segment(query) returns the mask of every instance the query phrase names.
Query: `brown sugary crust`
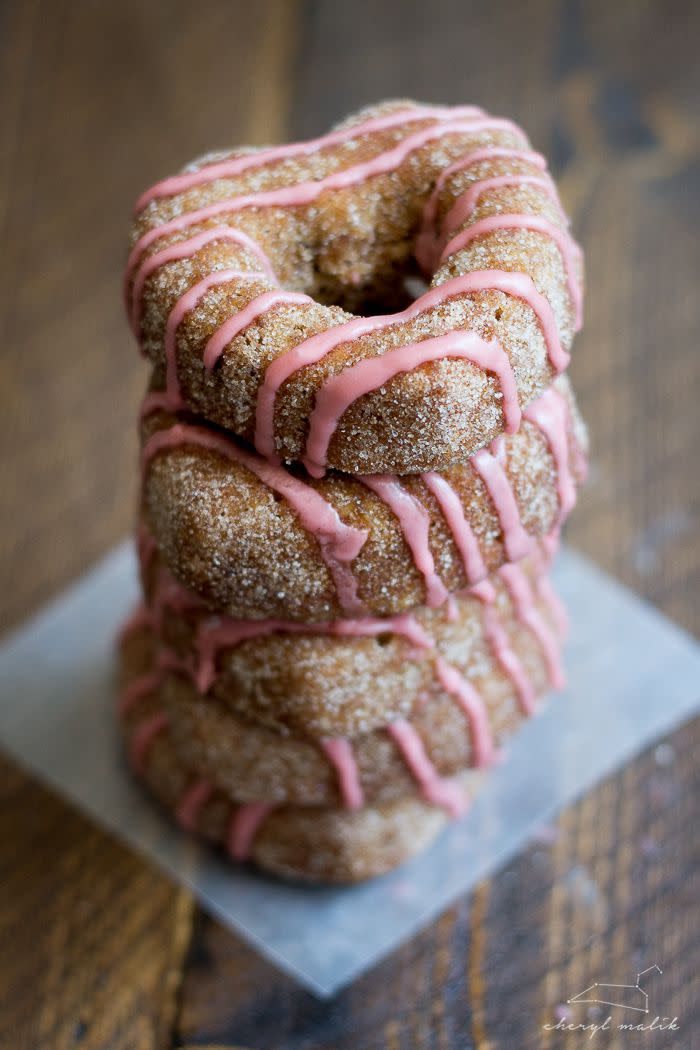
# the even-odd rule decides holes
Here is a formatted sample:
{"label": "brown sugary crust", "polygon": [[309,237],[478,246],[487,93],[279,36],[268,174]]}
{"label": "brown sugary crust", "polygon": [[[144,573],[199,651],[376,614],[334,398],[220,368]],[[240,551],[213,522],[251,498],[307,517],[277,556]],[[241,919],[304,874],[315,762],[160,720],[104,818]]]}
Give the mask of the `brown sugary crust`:
{"label": "brown sugary crust", "polygon": [[[384,632],[371,636],[342,637],[282,631],[238,642],[235,646],[221,647],[215,658],[216,676],[207,694],[235,715],[281,733],[298,734],[316,739],[368,733],[399,717],[410,717],[419,695],[431,700],[442,693],[435,672],[436,656],[444,658],[480,689],[493,672],[493,661],[483,630],[484,603],[474,595],[455,600],[452,614],[444,607],[434,610],[423,607],[416,609],[412,617],[434,644],[434,650],[417,649],[411,640],[393,630],[390,619]],[[171,583],[167,572],[156,556],[144,564],[143,581],[151,616],[163,644],[190,666],[201,669],[204,649],[200,641],[209,626],[215,630],[226,620],[197,605],[191,593],[184,604],[174,601],[169,607],[162,597]],[[492,578],[496,593],[495,609],[506,624],[514,619],[511,600],[498,574]],[[531,587],[537,590],[543,557],[527,558],[521,566]],[[140,646],[141,640],[137,632],[124,640],[124,647]]]}
{"label": "brown sugary crust", "polygon": [[[314,303],[276,305],[231,340],[211,373],[203,369],[203,348],[219,326],[257,296],[275,287],[269,279],[233,280],[209,290],[178,326],[176,345],[177,369],[186,404],[196,413],[252,441],[257,397],[268,364],[304,339],[351,319],[350,311],[369,312],[378,303],[394,311],[401,301],[404,279],[417,271],[412,255],[424,205],[441,172],[464,154],[485,146],[522,147],[522,143],[509,129],[483,132],[455,131],[414,151],[398,169],[341,190],[326,190],[315,202],[304,206],[251,208],[216,217],[159,238],[139,256],[138,265],[157,251],[215,226],[226,225],[246,233],[264,249],[283,289],[310,294]],[[410,473],[447,467],[470,456],[504,430],[500,386],[493,375],[462,359],[438,360],[389,379],[382,388],[363,395],[345,411],[328,450],[328,465],[352,473]],[[397,346],[463,329],[501,344],[511,360],[521,406],[529,403],[551,383],[553,373],[539,321],[526,301],[499,291],[488,290],[459,295],[413,319],[349,341],[286,380],[277,394],[274,421],[276,452],[289,461],[302,457],[314,398],[325,380],[357,361],[380,355]],[[233,178],[217,180],[150,203],[134,219],[130,244],[174,217],[229,197],[318,179],[383,153],[434,121],[416,120],[391,129],[361,134],[344,146],[333,146],[303,157],[270,163]],[[433,275],[431,287],[471,271],[496,270],[527,274],[551,305],[562,346],[570,348],[574,323],[562,254],[549,234],[525,229],[505,229],[482,235],[446,259]],[[205,245],[188,258],[160,265],[143,285],[140,337],[145,353],[161,373],[165,370],[164,337],[167,320],[178,299],[207,275],[220,269],[259,270],[259,261],[249,249],[223,239]],[[485,190],[463,228],[492,215],[517,212],[544,218],[565,231],[558,208],[540,188],[524,184]],[[472,182],[492,176],[542,173],[527,160],[494,156],[448,178],[438,203],[439,220]],[[354,122],[413,105],[391,101],[360,112]]]}
{"label": "brown sugary crust", "polygon": [[[201,697],[187,675],[163,670],[161,675],[160,700],[166,711],[174,745],[187,766],[240,802],[261,801],[307,805],[338,805],[342,802],[337,774],[319,741],[306,735],[282,733],[234,714],[231,708],[212,696]],[[474,764],[474,741],[469,720],[457,701],[435,683],[422,694],[414,694],[408,714],[429,758],[441,776],[451,777]],[[421,792],[392,736],[383,728],[355,735],[350,740],[366,804],[376,804]],[[493,739],[498,746],[514,732],[524,718],[512,679],[499,663],[493,650],[482,643],[479,647],[480,659],[473,682],[486,709]],[[549,688],[549,676],[540,642],[528,627],[513,618],[503,600],[497,610],[511,646],[538,698]],[[139,665],[148,658],[149,633],[123,654],[123,661]],[[548,607],[540,602],[535,606],[555,633]]]}
{"label": "brown sugary crust", "polygon": [[[347,617],[316,539],[302,526],[295,511],[244,467],[210,450],[184,444],[157,453],[146,467],[143,491],[143,515],[163,560],[178,580],[201,596],[211,608],[239,619],[277,618],[313,622]],[[390,616],[426,603],[425,580],[417,569],[394,512],[358,479],[331,472],[323,480],[303,479],[332,505],[346,524],[369,531],[368,539],[350,567],[358,583],[358,593],[370,615]],[[525,530],[535,540],[550,533],[558,518],[557,465],[542,431],[526,420],[517,433],[505,438],[505,471],[513,489]],[[470,462],[441,471],[459,497],[466,518],[475,534],[487,569],[492,573],[506,560],[501,524],[485,485]],[[404,487],[419,499],[430,515],[430,546],[437,572],[452,593],[469,585],[460,553],[437,502],[419,475],[401,478]],[[556,383],[569,402],[573,431],[569,433],[572,465],[577,463],[574,447],[585,447],[586,437],[567,380],[562,376]],[[144,440],[157,430],[169,427],[176,417],[159,412],[145,418],[141,429]]]}
{"label": "brown sugary crust", "polygon": [[[284,878],[323,883],[353,883],[386,873],[426,848],[447,823],[447,813],[415,797],[407,797],[374,807],[365,807],[357,811],[324,807],[281,806],[273,809],[262,822],[252,841],[249,859],[261,869]],[[170,814],[174,814],[187,791],[199,778],[185,764],[175,748],[171,734],[167,728],[155,737],[137,774],[148,789]],[[231,821],[237,809],[236,803],[222,791],[214,790],[199,812],[194,829],[198,835],[219,846],[225,846]],[[122,720],[122,730],[128,751],[143,721],[162,710],[158,693],[149,693]],[[471,769],[458,778],[471,798],[478,788],[484,774]],[[123,668],[124,681],[127,685],[139,665],[135,663],[130,669]],[[139,671],[144,672],[148,664],[142,663]]]}

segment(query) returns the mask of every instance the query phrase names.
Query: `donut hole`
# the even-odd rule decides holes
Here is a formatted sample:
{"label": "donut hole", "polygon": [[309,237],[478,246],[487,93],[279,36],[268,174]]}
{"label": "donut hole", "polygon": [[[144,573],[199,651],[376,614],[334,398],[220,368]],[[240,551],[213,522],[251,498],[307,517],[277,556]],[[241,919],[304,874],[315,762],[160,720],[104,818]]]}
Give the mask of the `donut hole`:
{"label": "donut hole", "polygon": [[382,252],[378,253],[377,262],[364,258],[353,260],[350,251],[348,257],[333,267],[330,273],[325,259],[316,261],[314,267],[314,287],[307,289],[316,301],[326,306],[336,306],[358,316],[374,316],[397,312],[406,308],[428,289],[413,256],[402,252],[397,254],[387,253],[389,258],[382,258]]}
{"label": "donut hole", "polygon": [[381,647],[387,647],[391,642],[392,638],[392,634],[390,632],[386,632],[376,635],[376,641],[377,645]]}

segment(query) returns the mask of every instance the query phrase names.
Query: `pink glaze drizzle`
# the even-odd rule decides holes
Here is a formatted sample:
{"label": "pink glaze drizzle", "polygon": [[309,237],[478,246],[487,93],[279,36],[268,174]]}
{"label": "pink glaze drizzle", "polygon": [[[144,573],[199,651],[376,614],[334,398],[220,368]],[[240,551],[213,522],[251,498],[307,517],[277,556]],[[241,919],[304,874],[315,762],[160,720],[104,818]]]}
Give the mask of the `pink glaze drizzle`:
{"label": "pink glaze drizzle", "polygon": [[137,553],[142,573],[147,573],[157,552],[157,546],[154,538],[142,522],[140,523],[137,532]]}
{"label": "pink glaze drizzle", "polygon": [[321,623],[305,623],[272,619],[254,621],[233,619],[228,617],[214,617],[204,622],[197,632],[198,667],[196,675],[196,684],[200,692],[206,693],[215,682],[217,654],[223,649],[234,647],[247,640],[278,633],[360,637],[389,633],[401,636],[419,650],[432,648],[434,642],[411,614],[401,614],[393,617],[338,620]]}
{"label": "pink glaze drizzle", "polygon": [[118,712],[123,717],[127,715],[139,701],[156,692],[160,687],[162,680],[162,674],[157,670],[152,670],[136,678],[132,679],[120,695],[118,702]]}
{"label": "pink glaze drizzle", "polygon": [[[274,411],[276,395],[283,383],[301,368],[318,362],[339,346],[368,334],[399,324],[411,321],[426,311],[439,307],[453,297],[494,290],[521,300],[533,310],[539,322],[552,367],[559,373],[568,365],[569,356],[562,348],[554,315],[548,300],[536,289],[531,278],[526,274],[492,270],[484,270],[461,275],[427,291],[402,312],[365,318],[358,317],[308,338],[274,359],[268,367],[258,394],[256,415],[255,446],[261,454],[268,457],[274,455]],[[514,407],[511,400],[512,417],[514,421]]]}
{"label": "pink glaze drizzle", "polygon": [[271,803],[255,802],[235,807],[231,817],[227,833],[226,847],[230,856],[236,861],[244,861],[249,858],[256,834],[264,821],[274,807]]}
{"label": "pink glaze drizzle", "polygon": [[559,503],[559,524],[569,514],[576,502],[576,489],[569,462],[568,408],[564,397],[553,388],[551,388],[525,409],[524,417],[539,428],[547,442],[555,462],[557,474],[557,488]]}
{"label": "pink glaze drizzle", "polygon": [[358,477],[360,481],[383,501],[397,517],[403,536],[414,558],[414,564],[425,580],[427,605],[434,608],[444,603],[448,596],[447,589],[437,573],[429,543],[430,515],[424,506],[402,486],[398,478],[391,475],[367,475]]}
{"label": "pink glaze drizzle", "polygon": [[222,179],[235,177],[246,171],[268,165],[272,162],[315,153],[325,148],[352,140],[363,134],[390,129],[412,121],[431,119],[442,120],[454,119],[458,116],[467,118],[484,116],[483,110],[473,106],[446,107],[440,106],[412,106],[331,132],[315,139],[260,150],[243,156],[225,159],[204,165],[197,170],[166,178],[155,184],[139,198],[135,206],[136,214],[154,200],[184,192],[196,186]]}
{"label": "pink glaze drizzle", "polygon": [[[166,362],[166,386],[164,403],[156,407],[165,407],[173,412],[185,407],[180,391],[177,366],[177,329],[188,313],[196,307],[207,292],[214,287],[236,280],[259,280],[261,275],[254,273],[243,273],[237,270],[226,269],[214,271],[199,281],[178,299],[168,317],[164,338],[164,346]],[[238,312],[234,318],[240,317]]]}
{"label": "pink glaze drizzle", "polygon": [[425,273],[432,272],[435,262],[437,234],[436,225],[439,200],[447,181],[452,175],[466,170],[477,163],[501,158],[522,161],[541,171],[546,171],[546,162],[545,157],[533,150],[491,146],[478,149],[466,154],[441,172],[436,182],[435,187],[424,208],[421,229],[416,242],[415,257]]}
{"label": "pink glaze drizzle", "polygon": [[284,187],[238,195],[183,213],[143,234],[134,246],[127,261],[127,274],[131,273],[142,254],[156,240],[217,216],[236,213],[249,208],[304,206],[313,202],[325,191],[343,189],[360,183],[370,178],[396,170],[410,154],[432,141],[450,134],[462,134],[471,135],[505,129],[525,142],[524,133],[511,122],[498,118],[485,117],[471,120],[448,119],[410,135],[390,149],[356,165],[336,171],[319,180],[311,180]]}
{"label": "pink glaze drizzle", "polygon": [[477,598],[481,602],[487,604],[492,604],[496,599],[496,590],[491,580],[487,578],[461,592],[464,596]]}
{"label": "pink glaze drizzle", "polygon": [[202,809],[212,796],[214,789],[212,784],[208,781],[201,779],[193,782],[185,791],[178,805],[176,812],[176,819],[185,830],[194,831],[197,827]]}
{"label": "pink glaze drizzle", "polygon": [[559,647],[550,629],[536,607],[530,581],[520,565],[506,564],[499,570],[501,577],[505,583],[518,618],[530,631],[540,646],[552,688],[561,689],[566,685]]}
{"label": "pink glaze drizzle", "polygon": [[139,334],[143,289],[146,281],[158,268],[169,263],[189,258],[200,249],[213,242],[227,241],[234,243],[256,257],[261,265],[261,272],[250,276],[265,277],[275,284],[277,280],[268,257],[257,242],[243,232],[226,226],[206,230],[192,237],[174,243],[145,259],[136,274],[131,293],[131,326],[135,336]]}
{"label": "pink glaze drizzle", "polygon": [[167,716],[164,711],[159,711],[142,721],[136,729],[131,739],[130,753],[132,764],[136,771],[142,774],[144,769],[147,756],[156,737],[167,728]]}
{"label": "pink glaze drizzle", "polygon": [[554,588],[547,574],[539,574],[535,586],[539,597],[546,604],[555,626],[560,639],[565,639],[568,634],[570,626],[569,616],[566,607]]}
{"label": "pink glaze drizzle", "polygon": [[524,229],[544,234],[554,241],[561,254],[565,270],[574,319],[574,330],[579,332],[582,322],[582,292],[576,269],[580,251],[568,232],[541,216],[515,213],[493,215],[480,220],[460,232],[448,242],[440,257],[440,263],[468,246],[474,239],[502,230]]}
{"label": "pink glaze drizzle", "polygon": [[316,392],[315,404],[310,416],[304,463],[311,476],[319,476],[325,470],[329,444],[345,411],[358,398],[380,387],[397,375],[432,361],[455,357],[464,359],[486,371],[496,373],[503,397],[503,412],[506,433],[514,433],[519,427],[521,415],[516,384],[509,357],[498,343],[485,341],[474,333],[452,332],[447,334],[404,345],[379,356],[359,360],[338,374],[327,379]]}
{"label": "pink glaze drizzle", "polygon": [[140,602],[124,622],[119,630],[116,643],[120,646],[124,644],[129,637],[153,625],[153,618],[151,612],[144,602]]}
{"label": "pink glaze drizzle", "polygon": [[355,810],[363,806],[364,800],[359,771],[350,742],[344,738],[335,738],[331,739],[322,739],[321,745],[325,754],[335,769],[337,774],[339,787],[345,808]]}
{"label": "pink glaze drizzle", "polygon": [[276,291],[269,291],[255,298],[218,328],[205,347],[203,361],[206,371],[212,371],[227,345],[247,327],[261,318],[274,306],[283,305],[297,305],[314,303],[309,296],[299,293]]}
{"label": "pink glaze drizzle", "polygon": [[515,495],[502,463],[504,455],[504,446],[500,435],[491,445],[489,449],[482,449],[473,456],[470,462],[486,486],[497,513],[503,534],[503,541],[507,556],[511,561],[516,561],[525,556],[533,546],[533,541],[523,527]]}
{"label": "pink glaze drizzle", "polygon": [[[127,282],[142,253],[158,239],[219,215],[250,208],[303,205],[316,199],[324,190],[349,186],[396,168],[416,149],[447,134],[470,134],[506,130],[526,144],[524,133],[511,122],[489,117],[474,107],[427,107],[415,106],[366,121],[308,142],[279,147],[214,163],[157,184],[139,200],[139,208],[158,198],[284,158],[312,153],[328,145],[357,138],[363,134],[417,120],[433,118],[438,122],[407,136],[396,145],[365,162],[334,172],[325,178],[270,190],[235,196],[177,216],[144,234],[133,248],[127,267]],[[307,339],[271,363],[259,392],[256,426],[256,448],[267,457],[274,457],[274,401],[278,388],[294,371],[325,356],[332,348],[368,332],[409,319],[452,294],[483,289],[503,290],[524,299],[536,313],[544,332],[551,362],[558,372],[567,364],[568,356],[561,347],[551,307],[525,274],[472,272],[429,291],[403,313],[381,318],[357,319]],[[413,367],[407,360],[416,351],[415,344],[395,350],[393,371],[383,374],[391,354],[359,363],[348,371],[350,376],[333,376],[320,390],[315,411],[317,429],[328,434],[310,433],[310,446],[318,439],[323,453],[344,410],[359,396],[390,378]],[[473,238],[503,227],[535,229],[553,238],[562,252],[577,323],[581,312],[581,290],[573,269],[578,248],[567,233],[540,216],[498,215],[484,219],[458,234],[444,251],[443,258],[464,246]],[[266,275],[275,278],[263,249],[243,233],[223,225],[167,247],[143,262],[136,279],[132,307],[136,319],[145,279],[160,265],[184,256],[215,239],[228,237],[258,255]],[[308,303],[308,296],[270,292],[256,298],[218,329],[205,349],[204,364],[210,370],[232,338],[278,303]],[[522,160],[541,171],[545,169],[543,157],[526,148],[486,147],[470,152],[443,171],[425,208],[424,233],[435,219],[439,194],[448,176],[477,162],[502,156]],[[456,201],[448,217],[448,225],[466,219],[482,193],[510,184],[532,184],[548,193],[558,205],[555,187],[548,177],[522,173],[478,180]],[[511,397],[503,390],[507,430],[517,428],[520,412],[512,374],[502,370],[498,379],[508,381]],[[144,409],[180,406],[175,367],[169,367],[168,397],[149,395]],[[349,400],[340,403],[335,419],[320,420],[325,408],[329,411],[342,390]],[[312,471],[325,465],[310,447],[307,463]],[[363,391],[361,382],[370,383],[373,372],[377,383]],[[253,278],[262,274],[236,272],[238,277]],[[453,293],[458,281],[467,282]],[[185,315],[181,302],[175,309]]]}
{"label": "pink glaze drizzle", "polygon": [[495,750],[487,712],[482,699],[474,687],[457,669],[439,656],[436,660],[436,672],[441,685],[447,693],[455,699],[469,720],[474,767],[484,767],[493,761]]}
{"label": "pink glaze drizzle", "polygon": [[322,557],[334,581],[341,606],[348,612],[358,612],[362,607],[357,594],[357,583],[347,563],[356,557],[367,539],[367,532],[344,524],[336,510],[314,489],[279,467],[243,449],[222,435],[195,425],[178,423],[167,430],[156,431],[147,441],[142,452],[143,469],[159,451],[188,444],[208,449],[244,466],[270,488],[284,498],[298,516],[302,524],[318,541]]}
{"label": "pink glaze drizzle", "polygon": [[151,599],[151,609],[152,623],[155,630],[161,632],[166,610],[182,616],[190,612],[198,612],[205,608],[203,601],[192,591],[181,585],[164,565],[159,564]]}
{"label": "pink glaze drizzle", "polygon": [[495,604],[490,603],[483,606],[483,622],[485,634],[495,658],[513,685],[522,711],[528,716],[534,713],[536,706],[536,699],[534,689],[521,662],[512,648],[508,636],[496,609]]}
{"label": "pink glaze drizzle", "polygon": [[444,476],[435,472],[428,472],[420,476],[436,500],[447,523],[463,562],[465,573],[469,582],[472,583],[487,576],[488,571],[483,560],[475,534],[465,515],[461,501],[455,491]]}
{"label": "pink glaze drizzle", "polygon": [[412,725],[404,719],[399,719],[388,725],[387,730],[396,743],[407,765],[420,787],[424,798],[431,804],[445,809],[454,817],[461,815],[466,809],[467,801],[465,793],[458,783],[441,778],[428,756],[423,742]]}
{"label": "pink glaze drizzle", "polygon": [[470,218],[480,199],[484,194],[501,189],[520,187],[532,187],[548,196],[556,208],[562,221],[566,222],[555,185],[549,176],[517,174],[494,176],[476,181],[460,196],[445,217],[443,228],[445,234],[457,229]]}

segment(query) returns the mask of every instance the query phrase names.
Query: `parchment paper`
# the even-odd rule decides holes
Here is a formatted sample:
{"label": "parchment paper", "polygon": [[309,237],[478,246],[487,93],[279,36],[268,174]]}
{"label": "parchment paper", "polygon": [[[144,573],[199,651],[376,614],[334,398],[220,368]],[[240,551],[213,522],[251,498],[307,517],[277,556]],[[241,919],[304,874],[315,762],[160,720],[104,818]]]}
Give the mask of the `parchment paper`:
{"label": "parchment paper", "polygon": [[508,761],[494,771],[465,819],[448,829],[429,852],[389,876],[355,888],[317,889],[287,885],[228,864],[172,826],[132,782],[124,765],[114,717],[114,633],[136,596],[135,562],[129,545],[123,545],[0,648],[0,743],[13,757],[104,826],[165,869],[175,879],[191,887],[206,908],[318,996],[327,997],[377,962],[523,846],[538,825],[650,742],[693,714],[700,696],[700,645],[579,555],[565,549],[555,570],[556,582],[571,612],[572,626],[567,662],[570,685],[565,693],[552,697],[544,713],[530,722],[509,748]]}

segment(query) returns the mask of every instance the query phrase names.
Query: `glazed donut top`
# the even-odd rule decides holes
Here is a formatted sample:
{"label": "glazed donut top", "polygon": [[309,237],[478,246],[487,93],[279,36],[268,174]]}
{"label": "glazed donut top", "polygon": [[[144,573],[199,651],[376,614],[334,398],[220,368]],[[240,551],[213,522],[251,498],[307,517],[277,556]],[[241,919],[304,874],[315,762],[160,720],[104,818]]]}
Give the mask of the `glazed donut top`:
{"label": "glazed donut top", "polygon": [[[126,277],[127,306],[134,332],[163,380],[163,391],[152,396],[153,408],[187,408],[249,440],[266,459],[300,460],[317,477],[329,466],[355,473],[411,473],[442,468],[466,459],[502,432],[516,431],[524,409],[566,365],[572,336],[581,322],[582,264],[545,163],[516,125],[472,107],[427,106],[411,102],[389,102],[363,111],[321,139],[285,146],[210,156],[156,185],[138,200]],[[408,290],[421,270],[431,285],[411,302]]]}

